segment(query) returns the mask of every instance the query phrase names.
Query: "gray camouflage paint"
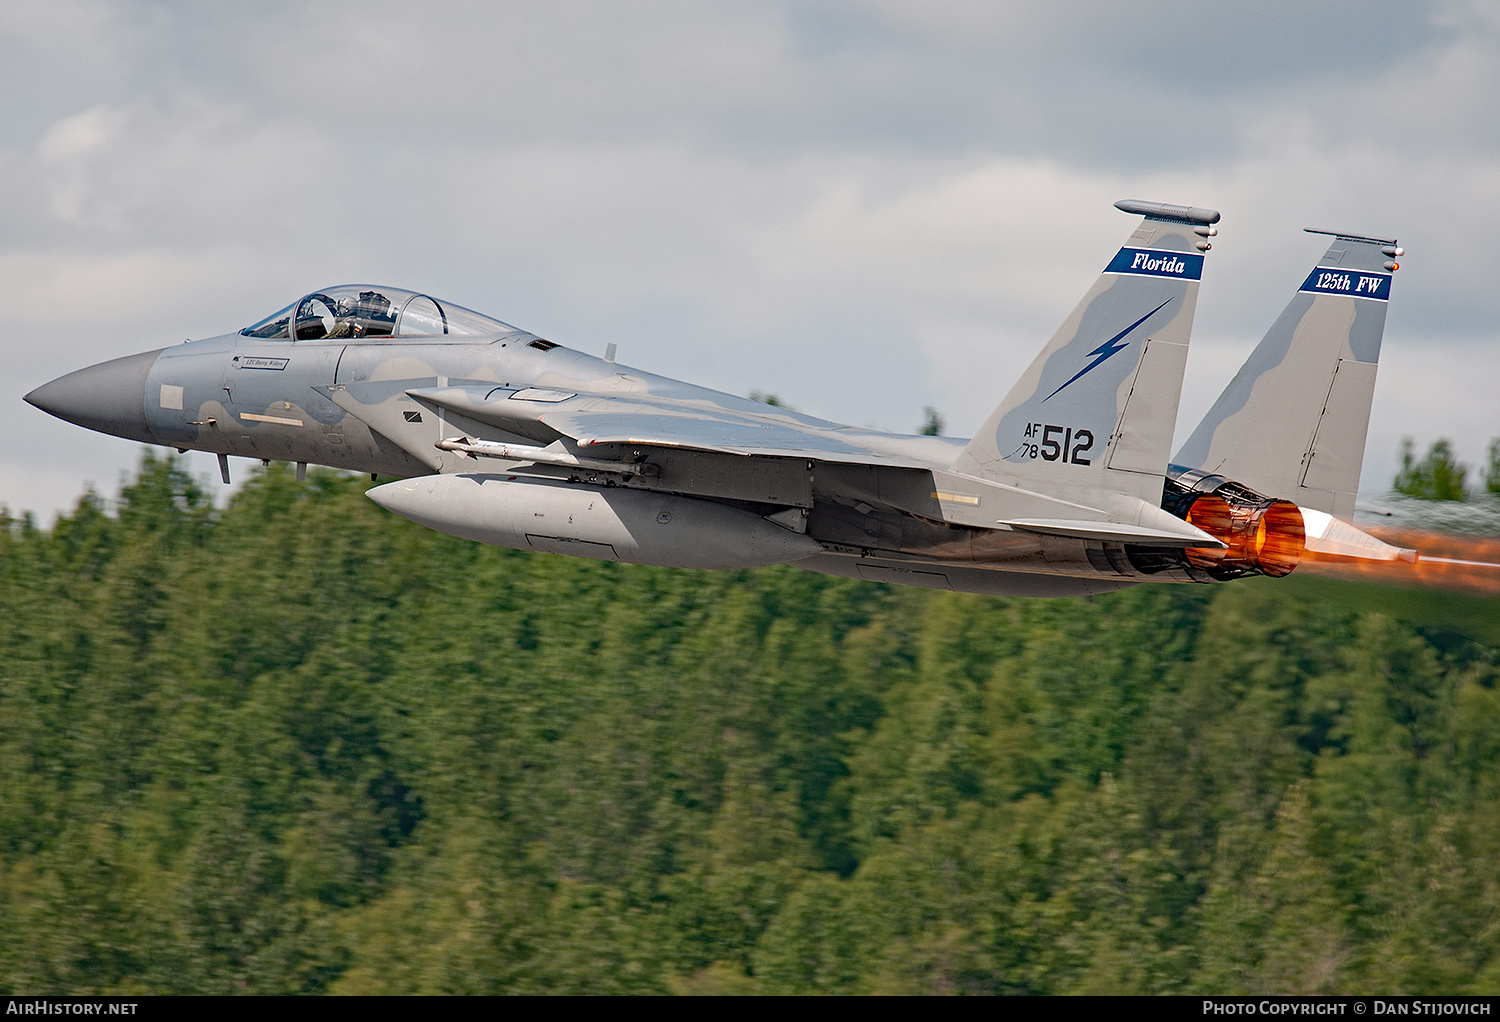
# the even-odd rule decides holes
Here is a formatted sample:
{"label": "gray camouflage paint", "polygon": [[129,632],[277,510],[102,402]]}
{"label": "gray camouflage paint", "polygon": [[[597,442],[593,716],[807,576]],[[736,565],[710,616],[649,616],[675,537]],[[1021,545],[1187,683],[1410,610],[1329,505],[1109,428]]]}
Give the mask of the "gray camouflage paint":
{"label": "gray camouflage paint", "polygon": [[[1113,522],[1207,539],[1158,506],[1198,285],[1197,278],[1137,275],[1110,265],[972,442],[859,429],[670,379],[558,346],[513,328],[485,336],[367,337],[294,341],[229,334],[95,366],[59,379],[27,396],[33,403],[72,422],[135,439],[233,456],[305,462],[401,478],[435,474],[504,477],[520,483],[485,490],[529,494],[528,485],[632,488],[682,496],[676,516],[714,507],[797,533],[798,565],[830,574],[975,592],[1062,596],[1105,591],[1141,582],[1120,541],[1084,538],[1055,526]],[[1116,261],[1136,252],[1194,259],[1203,240],[1193,225],[1147,214]],[[1090,463],[1015,457],[1027,423],[1094,432]],[[481,458],[435,446],[456,435],[480,442],[537,447],[588,462],[588,467]],[[1370,354],[1365,311],[1353,311],[1351,352]],[[597,465],[631,462],[632,472],[610,473]],[[1158,580],[1189,580],[1168,572],[1149,576]],[[466,513],[488,515],[483,500]],[[622,506],[654,507],[631,497]],[[675,563],[658,549],[654,563]]]}
{"label": "gray camouflage paint", "polygon": [[[1111,272],[1107,268],[954,464],[954,470],[1099,506],[1102,494],[1117,494],[1156,506],[1160,503],[1198,289],[1198,280]],[[1204,240],[1189,224],[1147,217],[1130,237],[1125,248],[1182,253],[1201,260],[1196,246]],[[1091,435],[1092,443],[1082,455],[1049,461],[1030,445],[1038,445],[1035,429],[1051,425]],[[1140,325],[1119,338],[1117,351],[1094,364],[1102,347],[1141,318]]]}
{"label": "gray camouflage paint", "polygon": [[[1173,465],[1227,476],[1263,493],[1350,520],[1353,515],[1388,301],[1377,298],[1299,290],[1206,415],[1172,459]],[[1338,237],[1318,262],[1311,279],[1323,268],[1388,276],[1383,248],[1395,242]]]}

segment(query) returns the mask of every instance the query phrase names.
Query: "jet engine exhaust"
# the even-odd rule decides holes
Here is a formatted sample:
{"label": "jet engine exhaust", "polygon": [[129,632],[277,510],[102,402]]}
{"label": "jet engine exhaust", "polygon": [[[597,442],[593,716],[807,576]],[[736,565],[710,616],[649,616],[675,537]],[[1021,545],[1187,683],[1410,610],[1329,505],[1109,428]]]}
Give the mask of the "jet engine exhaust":
{"label": "jet engine exhaust", "polygon": [[1267,497],[1237,482],[1196,470],[1180,471],[1166,481],[1162,507],[1226,544],[1225,549],[1188,548],[1184,553],[1188,567],[1219,581],[1251,574],[1281,577],[1291,573],[1305,557],[1306,528],[1300,507],[1289,501]]}
{"label": "jet engine exhaust", "polygon": [[1284,577],[1297,567],[1304,549],[1305,535],[1302,513],[1295,504],[1282,500],[1260,503],[1243,500],[1227,501],[1216,492],[1198,496],[1189,507],[1185,520],[1226,543],[1226,549],[1188,548],[1187,554],[1190,564],[1206,570],[1230,570],[1254,572],[1273,577]]}
{"label": "jet engine exhaust", "polygon": [[1407,529],[1368,527],[1367,531],[1385,542],[1421,551],[1415,561],[1383,561],[1319,554],[1310,551],[1303,557],[1302,572],[1325,576],[1393,585],[1431,587],[1468,592],[1478,595],[1500,595],[1500,539]]}

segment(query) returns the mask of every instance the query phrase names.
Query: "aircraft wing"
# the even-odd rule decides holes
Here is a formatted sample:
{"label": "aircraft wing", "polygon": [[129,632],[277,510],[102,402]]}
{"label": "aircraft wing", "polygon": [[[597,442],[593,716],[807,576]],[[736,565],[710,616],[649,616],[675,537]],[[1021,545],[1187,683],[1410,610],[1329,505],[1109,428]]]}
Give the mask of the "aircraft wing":
{"label": "aircraft wing", "polygon": [[804,430],[780,424],[656,414],[648,411],[610,410],[578,412],[549,422],[582,446],[617,444],[674,447],[733,454],[806,458],[852,464],[874,464],[909,467],[929,467],[926,463],[867,450],[842,440],[836,433]]}
{"label": "aircraft wing", "polygon": [[929,469],[935,467],[934,459],[916,454],[874,450],[857,442],[865,433],[807,417],[754,414],[703,402],[686,403],[637,394],[621,397],[564,392],[537,388],[451,387],[408,389],[406,395],[498,428],[532,435],[527,426],[536,423],[582,447],[617,445],[664,447],[726,454],[806,459],[840,463]]}
{"label": "aircraft wing", "polygon": [[[727,407],[706,399],[686,400],[639,394],[618,397],[535,388],[513,389],[490,385],[408,389],[404,392],[415,400],[500,430],[550,443],[565,438],[581,449],[609,445],[662,448],[713,455],[755,456],[796,461],[796,474],[807,484],[803,461],[820,461],[819,480],[851,499],[940,521],[991,529],[998,527],[1051,535],[1164,545],[1223,546],[1213,537],[1157,508],[1141,506],[1132,522],[1114,522],[1108,510],[1021,489],[1004,483],[948,473],[945,463],[957,448],[953,442],[924,437],[899,437],[860,430],[774,409],[766,413]],[[733,476],[753,474],[752,465],[715,479],[711,492],[729,496]]]}

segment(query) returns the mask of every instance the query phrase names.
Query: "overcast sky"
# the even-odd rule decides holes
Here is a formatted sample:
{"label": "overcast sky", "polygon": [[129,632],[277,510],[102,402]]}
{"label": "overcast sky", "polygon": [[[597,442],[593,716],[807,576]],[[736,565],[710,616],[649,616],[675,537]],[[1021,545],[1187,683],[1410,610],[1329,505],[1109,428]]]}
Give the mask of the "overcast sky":
{"label": "overcast sky", "polygon": [[[1479,2],[1063,3],[948,2],[605,2],[229,4],[0,0],[0,502],[50,520],[92,484],[112,496],[140,448],[63,423],[21,403],[22,394],[56,376],[102,360],[240,328],[319,286],[369,281],[427,291],[590,353],[617,342],[620,362],[735,393],[770,392],[803,411],[857,424],[912,432],[930,404],[960,437],[976,429],[1123,241],[1134,221],[1110,206],[1125,197],[1216,207],[1225,216],[1204,274],[1178,432],[1186,436],[1326,247],[1303,226],[1398,237],[1408,251],[1394,285],[1365,468],[1365,491],[1388,486],[1400,436],[1449,437],[1472,465],[1500,429],[1495,238],[1500,238],[1500,4]],[[193,470],[208,475],[213,459],[194,454]]]}

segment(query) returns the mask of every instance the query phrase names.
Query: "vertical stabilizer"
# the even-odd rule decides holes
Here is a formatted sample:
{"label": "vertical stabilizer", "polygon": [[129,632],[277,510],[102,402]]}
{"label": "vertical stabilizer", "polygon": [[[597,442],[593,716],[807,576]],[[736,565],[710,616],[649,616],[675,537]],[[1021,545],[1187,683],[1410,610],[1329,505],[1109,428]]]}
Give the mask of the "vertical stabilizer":
{"label": "vertical stabilizer", "polygon": [[1268,496],[1278,497],[1347,520],[1353,515],[1395,259],[1401,252],[1394,241],[1339,234],[1272,327],[1173,459],[1173,465],[1226,476]]}
{"label": "vertical stabilizer", "polygon": [[1074,310],[954,463],[953,470],[1099,507],[1118,494],[1160,506],[1204,255],[1220,215],[1213,210],[1126,200],[1115,204],[1119,209],[1145,217]]}

